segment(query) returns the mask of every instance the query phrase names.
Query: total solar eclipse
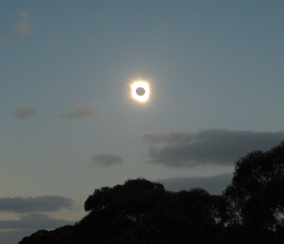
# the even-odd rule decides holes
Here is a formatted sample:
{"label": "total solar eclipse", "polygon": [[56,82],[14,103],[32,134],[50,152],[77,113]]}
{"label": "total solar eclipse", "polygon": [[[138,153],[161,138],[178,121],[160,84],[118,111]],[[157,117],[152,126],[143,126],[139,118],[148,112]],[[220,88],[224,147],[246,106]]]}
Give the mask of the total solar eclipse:
{"label": "total solar eclipse", "polygon": [[142,87],[138,87],[136,90],[136,94],[139,96],[143,96],[145,93],[145,89]]}
{"label": "total solar eclipse", "polygon": [[141,81],[136,81],[132,83],[131,88],[131,92],[132,98],[139,102],[146,102],[148,100],[150,91],[149,90],[149,86],[147,82]]}

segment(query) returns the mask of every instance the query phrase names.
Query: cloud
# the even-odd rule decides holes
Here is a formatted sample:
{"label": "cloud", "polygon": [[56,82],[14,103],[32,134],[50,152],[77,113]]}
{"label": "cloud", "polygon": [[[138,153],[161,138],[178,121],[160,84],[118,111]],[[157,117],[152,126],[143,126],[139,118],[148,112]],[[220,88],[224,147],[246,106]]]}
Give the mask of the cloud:
{"label": "cloud", "polygon": [[70,221],[63,220],[51,218],[46,214],[31,213],[33,214],[21,215],[20,220],[8,220],[0,221],[0,230],[6,231],[4,229],[15,230],[13,231],[0,232],[0,243],[13,244],[17,243],[25,237],[29,236],[38,231],[43,229],[47,230],[51,230],[67,225],[74,225],[74,222]]}
{"label": "cloud", "polygon": [[32,213],[25,215],[21,215],[20,220],[8,220],[0,221],[0,229],[15,229],[20,230],[37,229],[52,229],[65,225],[74,224],[74,222],[70,221],[55,219],[51,218],[46,214]]}
{"label": "cloud", "polygon": [[28,107],[17,108],[14,114],[16,118],[21,119],[30,119],[36,115],[36,110],[35,106],[31,105],[32,106]]}
{"label": "cloud", "polygon": [[150,145],[148,153],[149,161],[147,162],[154,164],[161,164],[168,167],[183,168],[190,168],[208,164],[226,166],[231,166],[241,157],[254,150],[261,150],[266,151],[279,144],[284,138],[284,132],[278,132],[274,133],[268,132],[238,131],[216,129],[208,129],[196,133],[180,132],[165,133],[161,132],[153,132],[140,135],[137,139],[149,145]]}
{"label": "cloud", "polygon": [[163,184],[166,190],[172,191],[189,190],[189,189],[198,187],[204,189],[210,193],[211,194],[217,195],[221,195],[222,193],[225,189],[231,182],[233,175],[234,174],[227,173],[226,174],[222,174],[206,177],[178,177],[167,179],[156,180],[156,182]]}
{"label": "cloud", "polygon": [[19,10],[19,16],[20,20],[14,26],[16,29],[16,33],[21,36],[27,35],[31,34],[31,28],[36,25],[32,23],[31,23],[29,19],[29,14],[24,10]]}
{"label": "cloud", "polygon": [[120,156],[108,154],[98,154],[93,156],[92,155],[92,160],[90,164],[90,167],[95,166],[109,167],[116,164],[121,164],[123,163],[123,159]]}
{"label": "cloud", "polygon": [[7,197],[3,198],[0,198],[0,211],[5,212],[21,213],[38,212],[53,212],[58,211],[61,209],[72,209],[73,205],[73,200],[70,199],[65,197],[59,196],[40,196],[38,197],[31,197],[27,198],[17,197],[11,198]]}
{"label": "cloud", "polygon": [[89,101],[91,102],[86,102],[73,107],[73,110],[58,116],[63,119],[67,119],[84,118],[93,115],[102,109],[103,107],[99,102],[93,101]]}

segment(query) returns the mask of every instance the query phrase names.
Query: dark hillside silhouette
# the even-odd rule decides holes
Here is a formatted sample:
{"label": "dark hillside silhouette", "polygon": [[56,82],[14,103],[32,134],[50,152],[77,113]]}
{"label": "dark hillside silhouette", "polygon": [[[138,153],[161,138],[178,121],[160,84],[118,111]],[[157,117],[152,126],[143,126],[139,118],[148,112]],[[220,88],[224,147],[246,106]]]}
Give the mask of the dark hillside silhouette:
{"label": "dark hillside silhouette", "polygon": [[281,144],[266,152],[254,151],[237,161],[233,179],[222,195],[210,195],[205,189],[197,188],[176,192],[166,191],[162,184],[152,182],[141,178],[126,181],[124,185],[117,185],[111,188],[105,187],[95,190],[93,194],[89,196],[85,202],[84,207],[88,214],[73,226],[65,226],[52,231],[41,230],[28,237],[24,238],[19,244],[89,244],[93,243],[104,244],[168,244],[208,243],[213,244],[241,243],[254,242],[261,244],[279,244],[284,242],[284,222],[282,216],[284,208],[284,141]]}

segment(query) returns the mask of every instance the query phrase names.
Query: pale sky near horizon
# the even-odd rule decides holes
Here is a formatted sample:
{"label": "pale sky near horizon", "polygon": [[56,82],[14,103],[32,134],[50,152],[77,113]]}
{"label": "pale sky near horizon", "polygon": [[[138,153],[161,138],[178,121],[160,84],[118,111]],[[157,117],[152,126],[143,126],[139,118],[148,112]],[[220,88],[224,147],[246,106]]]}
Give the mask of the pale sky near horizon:
{"label": "pale sky near horizon", "polygon": [[[168,189],[174,190],[201,187],[213,194],[221,194],[231,179],[235,162],[251,150],[267,150],[284,140],[283,124],[284,56],[284,2],[259,0],[243,1],[199,1],[195,0],[149,1],[86,1],[29,1],[2,0],[0,10],[0,209],[0,244],[15,244],[22,238],[40,229],[52,229],[78,221],[86,214],[83,209],[84,200],[98,188],[123,184],[126,180],[141,177],[151,181],[159,181]],[[142,104],[133,101],[130,95],[130,86],[134,80],[145,80],[150,86],[149,102]]]}

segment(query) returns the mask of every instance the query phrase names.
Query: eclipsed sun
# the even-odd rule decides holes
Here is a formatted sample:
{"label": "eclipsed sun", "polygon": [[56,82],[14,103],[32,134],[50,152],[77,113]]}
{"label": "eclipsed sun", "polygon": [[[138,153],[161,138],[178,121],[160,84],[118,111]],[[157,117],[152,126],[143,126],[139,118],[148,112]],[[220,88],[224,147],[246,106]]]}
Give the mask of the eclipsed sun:
{"label": "eclipsed sun", "polygon": [[148,100],[150,91],[149,92],[149,87],[148,83],[147,83],[143,81],[135,81],[131,86],[131,94],[133,98],[134,99],[140,102],[146,102]]}

